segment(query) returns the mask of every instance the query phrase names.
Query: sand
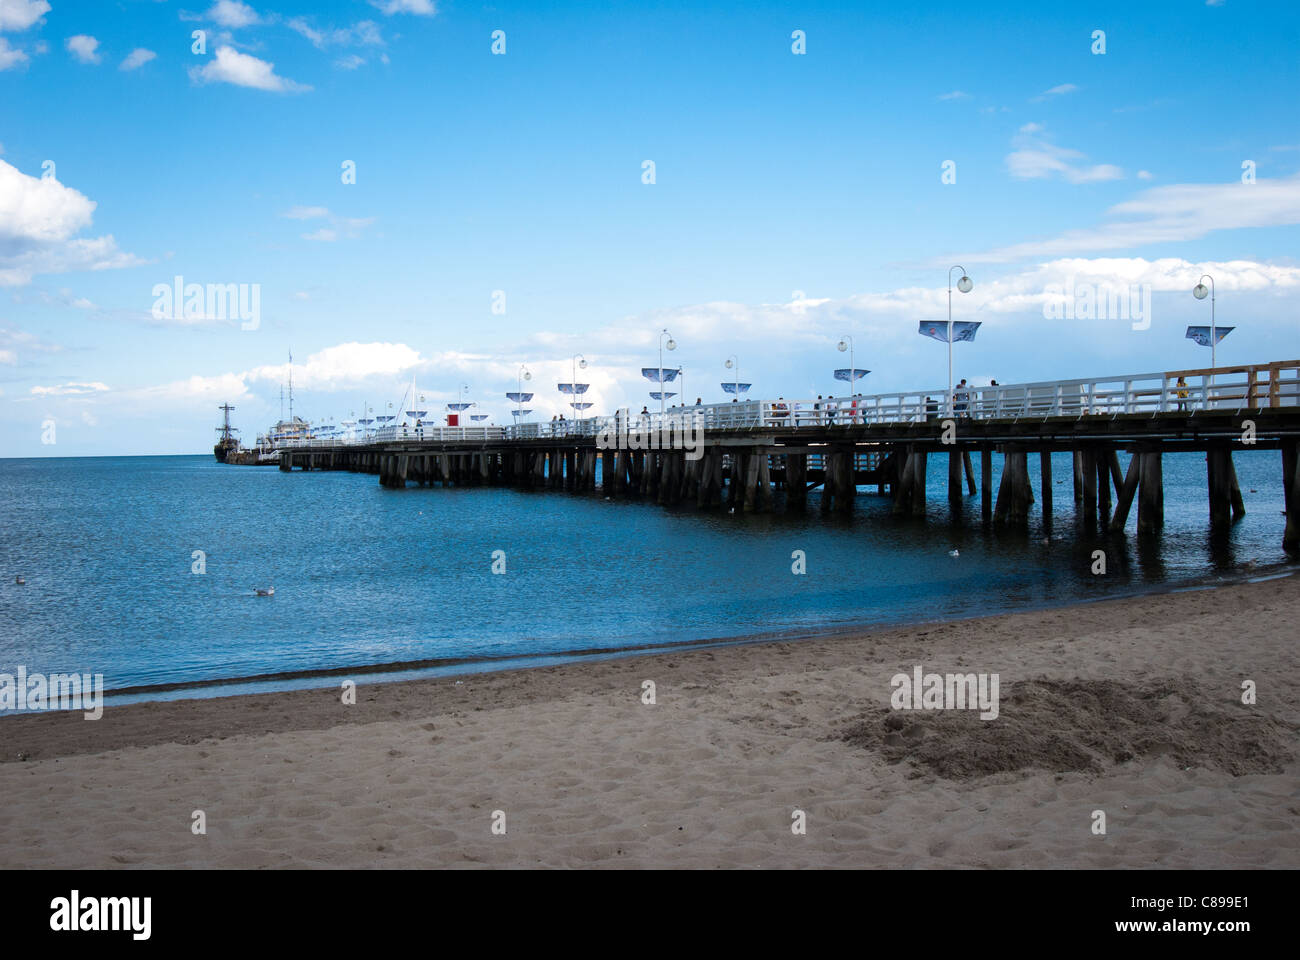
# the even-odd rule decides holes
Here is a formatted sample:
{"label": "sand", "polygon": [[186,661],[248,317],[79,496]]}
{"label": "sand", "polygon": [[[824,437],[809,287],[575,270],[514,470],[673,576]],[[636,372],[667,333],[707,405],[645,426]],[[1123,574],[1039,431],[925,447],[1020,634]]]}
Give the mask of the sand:
{"label": "sand", "polygon": [[[0,867],[634,867],[1145,868],[1300,867],[1300,686],[1300,575],[1282,579],[844,636],[677,652],[448,679],[382,684],[360,675],[356,706],[343,705],[338,689],[109,707],[99,722],[61,715],[0,717]],[[926,671],[999,674],[1000,716],[986,722],[970,711],[893,711],[890,678],[921,663]],[[1243,679],[1256,682],[1258,703],[1241,704]],[[805,812],[806,834],[791,831],[796,809]],[[646,679],[656,685],[654,705],[641,703]],[[206,815],[205,835],[190,828],[196,809]],[[1105,812],[1106,834],[1092,832],[1097,810]],[[505,834],[493,834],[494,811],[504,813]]]}

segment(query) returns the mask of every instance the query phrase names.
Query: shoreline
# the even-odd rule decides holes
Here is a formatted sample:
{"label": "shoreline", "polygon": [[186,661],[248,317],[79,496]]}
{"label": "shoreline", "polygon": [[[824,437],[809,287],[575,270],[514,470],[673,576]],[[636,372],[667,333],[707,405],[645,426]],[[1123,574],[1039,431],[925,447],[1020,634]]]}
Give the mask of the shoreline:
{"label": "shoreline", "polygon": [[[12,868],[538,867],[1299,867],[1300,690],[1284,679],[1300,674],[1300,647],[1295,643],[1300,576],[1273,579],[812,639],[687,649],[452,678],[358,685],[355,705],[343,704],[339,688],[112,706],[95,722],[67,713],[7,717],[0,775],[0,865]],[[891,711],[891,678],[918,665],[935,672],[997,673],[1001,678],[1001,711],[991,722],[965,711]],[[510,818],[508,836],[493,836],[488,817],[500,809]],[[1243,677],[1258,685],[1258,703],[1241,704]],[[1089,830],[1096,809],[1109,817],[1106,837]],[[807,835],[790,832],[795,809],[807,813]],[[190,817],[204,810],[208,834],[191,834]],[[655,683],[655,704],[643,703],[644,682]]]}
{"label": "shoreline", "polygon": [[[789,643],[841,637],[862,637],[885,631],[933,626],[946,623],[972,623],[988,618],[1196,590],[1213,589],[1259,580],[1286,577],[1300,571],[1300,562],[1286,561],[1223,573],[1208,572],[1186,580],[1154,584],[1103,597],[1084,597],[1027,604],[1015,610],[946,619],[902,620],[876,623],[850,622],[819,629],[796,629],[686,640],[669,643],[651,642],[615,647],[598,647],[484,656],[433,658],[311,669],[301,669],[219,678],[136,685],[104,690],[104,708],[138,703],[171,702],[182,699],[213,699],[334,687],[327,681],[363,677],[382,683],[417,682],[442,676],[466,676],[618,658],[646,656],[696,649],[770,643]],[[169,697],[165,694],[232,688],[228,692],[188,697]],[[10,717],[27,716],[37,711],[13,712]],[[9,719],[0,712],[0,726]],[[240,687],[264,687],[240,692]],[[416,674],[407,678],[385,675]]]}

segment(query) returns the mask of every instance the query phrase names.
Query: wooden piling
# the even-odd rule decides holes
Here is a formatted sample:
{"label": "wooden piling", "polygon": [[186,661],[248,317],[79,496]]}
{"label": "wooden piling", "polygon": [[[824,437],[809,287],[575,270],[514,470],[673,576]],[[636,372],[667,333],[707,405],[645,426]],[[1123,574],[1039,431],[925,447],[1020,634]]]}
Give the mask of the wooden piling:
{"label": "wooden piling", "polygon": [[1053,495],[1051,454],[1050,450],[1041,450],[1040,455],[1040,476],[1043,517],[1049,517],[1052,511]]}
{"label": "wooden piling", "polygon": [[1226,528],[1231,523],[1231,503],[1229,470],[1230,454],[1226,447],[1215,445],[1208,450],[1206,456],[1210,524],[1212,529]]}
{"label": "wooden piling", "polygon": [[1300,459],[1300,440],[1283,440],[1282,451],[1284,498],[1286,514],[1286,521],[1283,539],[1283,546],[1285,550],[1300,552],[1300,470],[1296,467]]}
{"label": "wooden piling", "polygon": [[962,497],[961,454],[954,448],[948,452],[948,480],[947,487],[949,501],[960,501]]}
{"label": "wooden piling", "polygon": [[995,523],[1019,524],[1027,521],[1031,498],[1026,451],[1005,447],[1002,475],[994,515]]}
{"label": "wooden piling", "polygon": [[987,521],[992,518],[992,450],[986,447],[981,449],[981,510],[982,518]]}
{"label": "wooden piling", "polygon": [[913,462],[913,481],[911,489],[911,512],[914,517],[925,517],[927,507],[926,496],[926,478],[928,462],[928,449],[918,445],[909,459]]}
{"label": "wooden piling", "polygon": [[969,495],[973,496],[977,493],[971,455],[969,449],[964,449],[962,453],[962,457]]}
{"label": "wooden piling", "polygon": [[1159,450],[1143,451],[1141,459],[1138,498],[1138,533],[1155,533],[1163,526],[1162,454]]}
{"label": "wooden piling", "polygon": [[1113,532],[1121,532],[1125,527],[1140,477],[1142,453],[1134,452],[1131,457],[1126,475],[1119,490],[1115,511],[1108,528]]}

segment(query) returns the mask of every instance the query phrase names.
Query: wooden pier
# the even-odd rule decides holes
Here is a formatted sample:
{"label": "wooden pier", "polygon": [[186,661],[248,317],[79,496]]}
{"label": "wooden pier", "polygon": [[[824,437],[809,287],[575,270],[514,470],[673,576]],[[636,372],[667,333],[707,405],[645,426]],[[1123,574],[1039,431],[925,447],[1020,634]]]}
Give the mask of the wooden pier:
{"label": "wooden pier", "polygon": [[[685,503],[739,513],[807,510],[810,492],[820,488],[819,510],[849,514],[863,486],[891,499],[894,515],[925,516],[927,473],[933,457],[947,467],[947,499],[956,504],[978,495],[982,520],[1005,526],[1025,525],[1036,501],[1045,518],[1054,510],[1051,453],[1073,454],[1073,493],[1077,512],[1098,530],[1124,531],[1136,502],[1136,531],[1156,534],[1164,522],[1162,457],[1173,452],[1202,452],[1206,455],[1208,518],[1211,530],[1223,530],[1246,512],[1232,457],[1239,453],[1279,455],[1286,510],[1284,548],[1300,552],[1300,360],[1257,365],[1087,380],[974,388],[961,413],[951,417],[935,412],[947,406],[944,391],[833,398],[822,402],[754,401],[686,407],[644,418],[629,415],[510,427],[394,428],[352,442],[304,440],[279,451],[280,470],[346,470],[376,474],[383,487],[497,485],[647,499],[666,505]],[[996,497],[992,485],[994,456],[1003,462]],[[1030,463],[1038,454],[1038,495],[1036,499]]]}

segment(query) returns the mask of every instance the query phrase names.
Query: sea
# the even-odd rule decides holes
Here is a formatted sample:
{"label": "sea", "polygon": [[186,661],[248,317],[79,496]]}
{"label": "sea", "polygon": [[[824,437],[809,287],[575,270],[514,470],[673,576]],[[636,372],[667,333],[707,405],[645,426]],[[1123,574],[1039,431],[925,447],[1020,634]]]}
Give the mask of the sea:
{"label": "sea", "polygon": [[[1125,536],[1098,535],[1074,513],[1069,453],[1054,456],[1053,516],[1046,522],[1036,501],[1027,531],[998,528],[981,522],[978,496],[948,504],[944,460],[934,457],[928,473],[929,513],[924,519],[892,517],[890,499],[861,487],[852,516],[821,515],[815,491],[804,514],[743,514],[576,494],[491,487],[382,489],[374,475],[221,465],[210,456],[0,459],[0,672],[101,674],[112,703],[341,684],[353,672],[358,683],[493,670],[701,642],[728,643],[767,637],[797,638],[867,627],[953,619],[1156,591],[1201,587],[1285,564],[1280,453],[1242,450],[1234,459],[1248,513],[1225,534],[1209,534],[1204,454],[1171,454],[1164,457],[1165,527],[1160,537],[1136,537],[1136,505]],[[1031,458],[1031,477],[1039,501],[1038,458]]]}

